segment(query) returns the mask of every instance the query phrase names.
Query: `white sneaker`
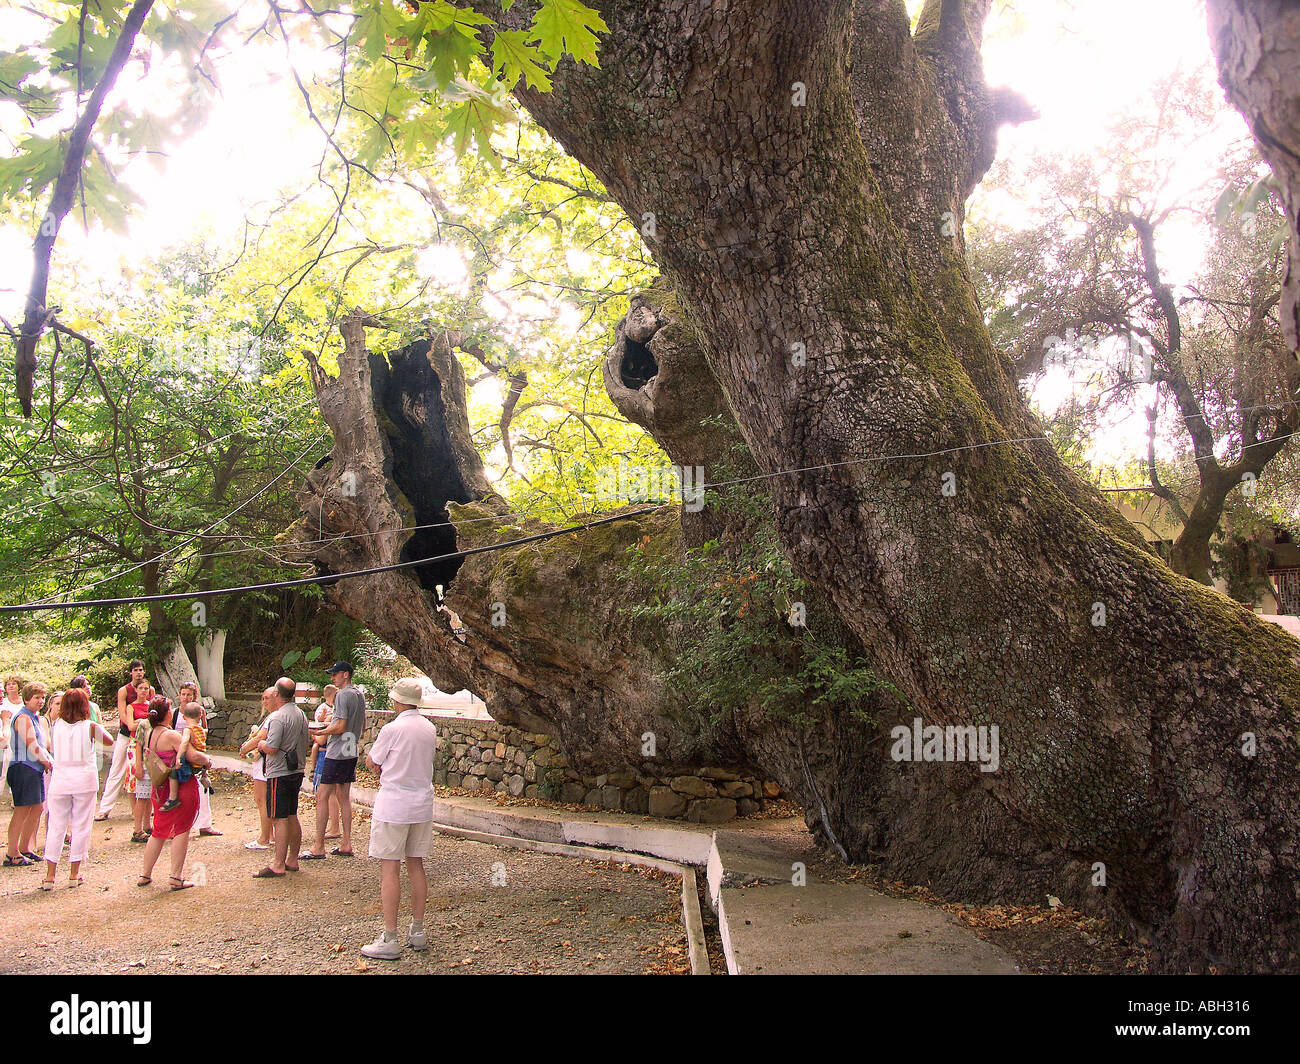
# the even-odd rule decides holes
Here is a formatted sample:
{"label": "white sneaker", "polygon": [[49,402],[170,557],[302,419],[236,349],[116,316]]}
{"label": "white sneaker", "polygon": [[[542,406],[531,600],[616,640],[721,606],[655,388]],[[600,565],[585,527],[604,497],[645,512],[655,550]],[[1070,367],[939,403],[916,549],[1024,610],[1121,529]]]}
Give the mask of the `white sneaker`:
{"label": "white sneaker", "polygon": [[363,955],[375,959],[396,960],[400,958],[402,951],[402,946],[396,938],[387,940],[382,933],[375,941],[362,947],[360,951]]}
{"label": "white sneaker", "polygon": [[414,950],[424,950],[427,946],[427,938],[426,934],[423,930],[417,931],[414,928],[414,924],[412,924],[408,936],[407,945]]}

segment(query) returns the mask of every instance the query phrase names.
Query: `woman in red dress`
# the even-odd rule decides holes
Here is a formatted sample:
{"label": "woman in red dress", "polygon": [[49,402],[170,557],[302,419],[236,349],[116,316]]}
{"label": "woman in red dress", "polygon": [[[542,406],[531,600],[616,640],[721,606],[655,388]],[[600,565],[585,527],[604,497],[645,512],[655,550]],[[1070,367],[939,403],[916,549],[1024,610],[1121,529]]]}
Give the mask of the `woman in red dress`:
{"label": "woman in red dress", "polygon": [[[153,832],[146,846],[143,866],[138,885],[145,886],[152,882],[152,871],[165,842],[169,844],[171,869],[170,884],[172,890],[180,890],[198,885],[183,878],[190,831],[198,814],[199,800],[197,777],[193,776],[179,787],[179,805],[164,813],[161,808],[169,799],[169,783],[165,780],[161,786],[152,788],[151,799],[154,819]],[[169,701],[160,695],[150,702],[149,717],[151,728],[145,744],[169,767],[173,767],[183,735],[171,729],[173,711]],[[200,751],[190,748],[186,755],[191,766],[197,770],[211,766],[210,759]]]}

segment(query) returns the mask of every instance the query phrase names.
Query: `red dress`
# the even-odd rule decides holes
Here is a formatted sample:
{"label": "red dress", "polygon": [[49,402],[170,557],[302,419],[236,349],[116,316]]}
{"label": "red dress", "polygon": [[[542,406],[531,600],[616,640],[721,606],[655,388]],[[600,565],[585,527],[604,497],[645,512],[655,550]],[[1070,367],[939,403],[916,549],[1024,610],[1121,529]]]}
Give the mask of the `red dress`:
{"label": "red dress", "polygon": [[[153,837],[168,839],[188,834],[197,818],[199,802],[198,781],[196,775],[180,785],[178,793],[180,804],[175,808],[164,813],[161,808],[169,799],[171,781],[165,781],[162,786],[153,788],[151,795],[153,818]],[[167,751],[158,754],[162,761],[170,767],[175,763],[176,751]]]}

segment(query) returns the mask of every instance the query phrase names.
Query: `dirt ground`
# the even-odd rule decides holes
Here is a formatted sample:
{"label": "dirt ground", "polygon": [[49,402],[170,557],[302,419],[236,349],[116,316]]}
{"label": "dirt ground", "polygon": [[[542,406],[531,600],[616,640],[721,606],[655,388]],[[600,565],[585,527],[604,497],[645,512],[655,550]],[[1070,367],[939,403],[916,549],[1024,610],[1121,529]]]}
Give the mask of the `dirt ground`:
{"label": "dirt ground", "polygon": [[[367,858],[369,814],[354,813],[354,857],[302,863],[302,871],[273,881],[251,879],[269,854],[243,848],[258,830],[251,786],[244,777],[217,773],[213,820],[223,837],[191,837],[186,874],[202,885],[178,893],[167,890],[167,850],[159,860],[151,887],[136,887],[144,847],[130,842],[131,826],[127,802],[121,800],[109,822],[96,823],[82,888],[67,889],[67,865],[61,865],[54,892],[38,890],[44,867],[0,868],[0,973],[282,973],[286,974],[415,973],[686,973],[689,969],[677,878],[653,870],[496,847],[437,834],[426,866],[430,881],[426,951],[405,950],[399,962],[365,960],[358,951],[382,929],[378,863]],[[403,937],[411,912],[405,891],[398,925]],[[314,834],[314,813],[307,799],[304,826]],[[7,827],[8,809],[0,810],[0,823]]]}

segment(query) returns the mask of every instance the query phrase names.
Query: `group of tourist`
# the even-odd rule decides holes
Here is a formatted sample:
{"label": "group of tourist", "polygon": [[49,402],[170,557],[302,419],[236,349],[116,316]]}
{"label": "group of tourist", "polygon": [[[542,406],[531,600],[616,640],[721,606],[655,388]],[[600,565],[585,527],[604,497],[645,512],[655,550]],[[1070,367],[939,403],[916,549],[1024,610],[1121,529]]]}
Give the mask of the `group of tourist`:
{"label": "group of tourist", "polygon": [[[133,842],[146,844],[146,862],[151,866],[164,840],[183,833],[186,839],[197,821],[200,835],[222,835],[212,825],[208,781],[198,788],[194,817],[180,817],[179,780],[211,766],[206,754],[206,714],[195,682],[179,686],[179,712],[145,680],[143,661],[131,661],[125,682],[117,692],[117,717],[112,734],[105,727],[85,676],[76,676],[66,689],[50,693],[45,683],[6,676],[4,701],[0,705],[0,745],[4,752],[3,784],[12,797],[13,810],[8,829],[4,867],[32,866],[43,862],[34,849],[43,814],[46,822],[43,890],[52,890],[65,845],[68,851],[70,888],[82,885],[81,866],[88,853],[92,822],[107,820],[125,783],[132,797]],[[109,772],[100,798],[100,768],[108,749]],[[176,870],[172,888],[183,889],[187,885]],[[178,857],[183,866],[184,846]]]}
{"label": "group of tourist", "polygon": [[[206,752],[206,715],[196,683],[182,684],[177,706],[148,685],[143,662],[135,660],[117,693],[116,734],[105,729],[84,676],[50,696],[44,683],[8,676],[0,709],[0,746],[4,746],[4,781],[13,797],[4,867],[34,865],[43,860],[33,849],[43,811],[46,815],[43,891],[52,889],[65,844],[68,848],[70,887],[80,886],[93,822],[107,820],[124,787],[133,800],[133,842],[146,845],[138,886],[148,886],[165,843],[169,846],[170,889],[183,890],[197,885],[183,877],[190,833],[196,825],[200,835],[214,835],[206,773],[213,764]],[[263,716],[238,751],[249,760],[259,815],[259,837],[245,846],[273,851],[254,879],[276,879],[301,870],[301,862],[353,857],[351,786],[355,779],[366,712],[365,694],[353,684],[351,663],[338,661],[311,723],[296,702],[297,683],[283,676],[261,694]],[[378,938],[360,949],[367,957],[394,960],[403,953],[397,927],[404,860],[412,897],[412,920],[404,944],[416,950],[426,947],[424,920],[428,889],[424,863],[432,844],[434,800],[433,775],[436,729],[418,710],[429,706],[420,680],[402,679],[389,692],[394,718],[380,730],[365,760],[381,780],[372,813],[369,854],[381,862],[381,898],[385,925]],[[298,798],[309,775],[316,794],[315,843],[303,850]],[[101,798],[98,783],[102,751],[112,751]],[[339,843],[327,852],[328,839]]]}

